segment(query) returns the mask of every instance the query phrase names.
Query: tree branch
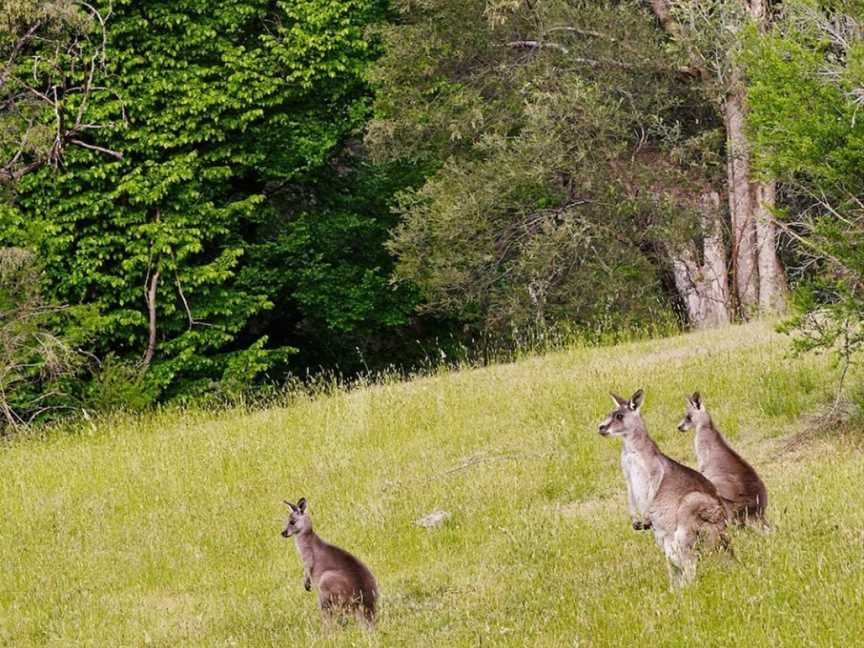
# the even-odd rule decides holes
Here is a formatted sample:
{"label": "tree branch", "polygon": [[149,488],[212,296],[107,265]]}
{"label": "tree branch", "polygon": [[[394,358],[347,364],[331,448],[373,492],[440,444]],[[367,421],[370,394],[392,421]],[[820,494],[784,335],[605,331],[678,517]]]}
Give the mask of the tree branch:
{"label": "tree branch", "polygon": [[96,145],[87,143],[74,138],[70,138],[65,141],[71,144],[84,148],[97,151],[113,157],[118,160],[122,160],[124,156],[122,152],[117,151]]}
{"label": "tree branch", "polygon": [[[654,14],[664,31],[674,40],[686,46],[686,41],[684,32],[678,21],[674,18],[669,0],[648,0]],[[705,78],[705,71],[699,60],[690,47],[687,47],[687,52],[690,59],[690,66],[678,69],[680,75],[700,78]]]}
{"label": "tree branch", "polygon": [[670,4],[668,0],[648,0],[651,6],[654,14],[657,18],[664,30],[675,40],[681,40],[683,35],[683,31],[678,23],[673,16]]}

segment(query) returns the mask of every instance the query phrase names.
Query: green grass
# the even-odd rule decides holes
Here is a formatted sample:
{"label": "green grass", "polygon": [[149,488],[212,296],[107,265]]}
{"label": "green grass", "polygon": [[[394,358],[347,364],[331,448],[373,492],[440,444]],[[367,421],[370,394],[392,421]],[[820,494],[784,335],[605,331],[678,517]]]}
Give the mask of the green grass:
{"label": "green grass", "polygon": [[[822,435],[789,448],[788,438],[808,428],[806,416],[830,398],[837,376],[824,358],[787,358],[787,342],[764,325],[750,326],[602,349],[574,349],[509,364],[293,400],[289,406],[251,413],[192,411],[99,420],[72,433],[20,439],[0,447],[0,644],[61,646],[478,645],[551,646],[578,645],[854,645],[864,624],[864,460],[856,433]],[[609,388],[628,395],[639,386],[648,390],[644,412],[650,431],[668,453],[693,465],[691,438],[674,430],[683,413],[684,394],[699,388],[720,427],[762,472],[771,496],[772,536],[737,531],[733,540],[740,564],[716,555],[702,561],[697,582],[682,590],[670,590],[662,554],[649,534],[630,530],[618,457],[620,444],[596,434],[596,424],[610,410]],[[302,566],[291,542],[279,537],[284,513],[281,499],[306,496],[319,534],[363,557],[377,575],[383,595],[379,630],[368,636],[353,626],[323,636],[314,597],[302,590]],[[439,508],[453,513],[450,523],[432,531],[413,526],[414,519]]]}

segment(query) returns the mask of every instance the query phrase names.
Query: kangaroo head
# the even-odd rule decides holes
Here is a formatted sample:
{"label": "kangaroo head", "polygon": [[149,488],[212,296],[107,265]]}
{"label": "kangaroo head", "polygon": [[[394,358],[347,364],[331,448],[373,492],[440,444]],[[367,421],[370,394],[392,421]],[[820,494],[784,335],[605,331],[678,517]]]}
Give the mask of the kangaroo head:
{"label": "kangaroo head", "polygon": [[603,436],[626,436],[643,426],[640,409],[644,401],[644,391],[640,388],[629,400],[610,394],[616,407],[599,426],[599,433]]}
{"label": "kangaroo head", "polygon": [[698,391],[691,396],[686,396],[686,408],[685,415],[678,427],[681,432],[695,429],[701,425],[710,422],[710,418],[704,406],[704,402]]}
{"label": "kangaroo head", "polygon": [[312,526],[311,519],[308,513],[306,498],[301,498],[296,505],[286,500],[284,503],[289,507],[291,511],[285,527],[281,533],[282,536],[286,538],[311,530]]}

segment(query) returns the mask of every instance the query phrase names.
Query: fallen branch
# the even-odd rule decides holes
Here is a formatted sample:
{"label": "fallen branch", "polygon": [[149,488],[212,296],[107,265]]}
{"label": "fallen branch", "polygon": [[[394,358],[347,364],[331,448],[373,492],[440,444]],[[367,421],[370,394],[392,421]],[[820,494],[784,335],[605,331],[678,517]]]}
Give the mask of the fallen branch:
{"label": "fallen branch", "polygon": [[527,49],[531,50],[545,48],[555,49],[568,55],[569,49],[559,43],[551,42],[545,42],[533,40],[519,40],[507,43],[507,46],[514,49]]}

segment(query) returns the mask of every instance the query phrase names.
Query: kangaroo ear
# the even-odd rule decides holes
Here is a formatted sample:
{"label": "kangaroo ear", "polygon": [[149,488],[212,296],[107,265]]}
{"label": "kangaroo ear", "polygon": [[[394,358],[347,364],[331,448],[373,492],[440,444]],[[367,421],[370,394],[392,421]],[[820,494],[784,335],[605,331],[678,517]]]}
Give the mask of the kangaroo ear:
{"label": "kangaroo ear", "polygon": [[305,498],[300,498],[300,500],[298,500],[297,508],[300,513],[304,513],[306,510],[307,506],[307,502]]}
{"label": "kangaroo ear", "polygon": [[294,504],[286,500],[283,500],[283,501],[292,511],[297,512],[298,509],[297,508]]}
{"label": "kangaroo ear", "polygon": [[635,411],[640,409],[644,401],[644,392],[641,388],[635,392],[631,398],[630,403],[630,408]]}
{"label": "kangaroo ear", "polygon": [[699,392],[694,392],[690,400],[693,405],[696,409],[702,409],[703,405],[702,398]]}
{"label": "kangaroo ear", "polygon": [[627,403],[627,400],[622,398],[611,392],[609,392],[612,399],[616,407],[620,407]]}

